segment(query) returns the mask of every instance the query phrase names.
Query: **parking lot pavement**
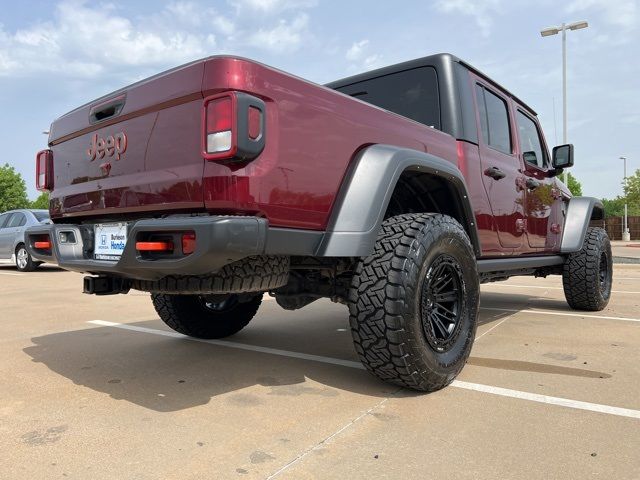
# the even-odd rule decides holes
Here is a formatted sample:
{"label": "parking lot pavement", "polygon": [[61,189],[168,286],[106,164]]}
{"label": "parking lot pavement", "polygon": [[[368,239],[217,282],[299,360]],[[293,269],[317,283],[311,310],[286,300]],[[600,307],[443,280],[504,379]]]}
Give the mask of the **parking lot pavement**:
{"label": "parking lot pavement", "polygon": [[601,477],[623,479],[640,479],[640,265],[615,265],[613,299],[603,312],[575,312],[566,307],[559,277],[523,278],[483,286],[480,321],[470,361],[454,385],[430,395],[401,390],[378,381],[362,370],[352,348],[345,307],[321,300],[298,312],[286,312],[266,297],[259,314],[248,328],[228,340],[217,342],[192,341],[173,333],[157,317],[146,293],[133,293],[126,296],[93,297],[80,294],[82,276],[46,266],[26,275],[0,265],[0,376],[0,454],[3,477],[15,479],[51,478],[134,479],[271,478],[574,478]]}
{"label": "parking lot pavement", "polygon": [[630,242],[612,241],[612,253],[614,257],[614,261],[620,263],[625,263],[640,264],[640,242],[636,241]]}

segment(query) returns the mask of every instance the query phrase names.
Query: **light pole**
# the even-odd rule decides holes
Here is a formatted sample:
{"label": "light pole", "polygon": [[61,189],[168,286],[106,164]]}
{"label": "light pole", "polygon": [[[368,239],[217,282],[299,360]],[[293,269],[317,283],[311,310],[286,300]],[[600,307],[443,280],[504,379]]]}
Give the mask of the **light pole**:
{"label": "light pole", "polygon": [[[576,30],[588,27],[588,21],[579,21],[567,24],[563,23],[559,26],[554,26],[545,28],[540,32],[542,37],[555,35],[561,32],[562,34],[562,79],[563,101],[563,144],[567,144],[567,106],[566,83],[566,30]],[[568,185],[568,174],[566,169],[563,176],[564,185]]]}
{"label": "light pole", "polygon": [[628,227],[628,218],[627,195],[626,189],[627,185],[627,166],[626,160],[628,159],[624,156],[620,156],[619,159],[623,160],[624,164],[624,174],[623,183],[625,190],[624,218],[622,238],[623,241],[630,241],[630,233]]}

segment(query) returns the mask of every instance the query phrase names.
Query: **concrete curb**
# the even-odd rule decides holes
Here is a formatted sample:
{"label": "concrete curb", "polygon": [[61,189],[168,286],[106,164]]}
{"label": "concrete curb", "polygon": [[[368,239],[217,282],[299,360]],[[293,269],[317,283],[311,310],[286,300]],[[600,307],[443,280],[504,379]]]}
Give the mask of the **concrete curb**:
{"label": "concrete curb", "polygon": [[613,256],[613,263],[616,264],[640,264],[640,258],[628,257],[617,256]]}

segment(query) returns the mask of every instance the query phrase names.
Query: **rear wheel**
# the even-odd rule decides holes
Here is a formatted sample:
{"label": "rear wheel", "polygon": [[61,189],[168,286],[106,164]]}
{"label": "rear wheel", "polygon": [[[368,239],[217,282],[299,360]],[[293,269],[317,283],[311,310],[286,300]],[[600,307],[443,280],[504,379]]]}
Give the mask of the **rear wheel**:
{"label": "rear wheel", "polygon": [[254,295],[186,295],[152,294],[152,302],[160,318],[170,327],[174,330],[185,335],[198,338],[211,339],[223,338],[237,333],[248,324],[258,311],[262,298],[262,293]]}
{"label": "rear wheel", "polygon": [[609,301],[612,284],[612,255],[610,241],[605,229],[590,227],[587,231],[581,250],[570,255],[565,262],[563,272],[563,284],[566,300],[572,309],[591,311],[599,311],[605,308]]}
{"label": "rear wheel", "polygon": [[349,294],[350,322],[356,351],[365,367],[376,376],[391,383],[422,391],[435,391],[449,384],[462,369],[469,355],[475,335],[479,303],[479,284],[475,256],[466,232],[456,220],[445,215],[420,213],[399,215],[383,221],[373,254],[361,260],[357,268]]}
{"label": "rear wheel", "polygon": [[38,264],[34,262],[31,256],[26,249],[25,244],[21,244],[16,248],[15,255],[15,260],[16,266],[19,271],[26,272],[34,271]]}

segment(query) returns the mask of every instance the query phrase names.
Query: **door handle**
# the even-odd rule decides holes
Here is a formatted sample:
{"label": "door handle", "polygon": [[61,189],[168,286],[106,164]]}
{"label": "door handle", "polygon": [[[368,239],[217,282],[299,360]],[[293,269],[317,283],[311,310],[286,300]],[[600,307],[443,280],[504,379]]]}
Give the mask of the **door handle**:
{"label": "door handle", "polygon": [[530,190],[533,190],[537,188],[541,185],[541,182],[533,178],[528,178],[525,183],[526,187]]}
{"label": "door handle", "polygon": [[498,168],[494,166],[495,167],[490,167],[485,170],[484,173],[485,175],[495,179],[495,180],[499,180],[506,177],[506,174],[503,172]]}

